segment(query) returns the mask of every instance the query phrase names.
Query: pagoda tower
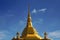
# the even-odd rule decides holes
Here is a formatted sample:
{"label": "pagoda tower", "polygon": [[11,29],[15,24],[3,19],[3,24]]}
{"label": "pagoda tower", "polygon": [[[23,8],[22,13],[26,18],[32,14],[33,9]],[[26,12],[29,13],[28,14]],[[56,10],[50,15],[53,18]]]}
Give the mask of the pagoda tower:
{"label": "pagoda tower", "polygon": [[31,16],[30,13],[30,6],[28,6],[28,14],[26,27],[24,29],[21,36],[20,36],[19,32],[17,32],[17,36],[12,38],[12,40],[51,40],[47,38],[46,39],[46,35],[47,35],[45,31],[44,36],[44,38],[43,38],[39,35],[38,34],[35,28],[33,27],[32,22]]}

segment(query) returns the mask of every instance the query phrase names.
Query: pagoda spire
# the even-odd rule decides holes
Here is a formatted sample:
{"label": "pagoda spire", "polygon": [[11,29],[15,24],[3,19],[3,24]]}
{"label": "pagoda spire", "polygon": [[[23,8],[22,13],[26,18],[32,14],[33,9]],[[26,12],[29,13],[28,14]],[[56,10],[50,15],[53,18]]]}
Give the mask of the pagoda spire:
{"label": "pagoda spire", "polygon": [[27,23],[27,27],[32,27],[32,22],[30,12],[30,5],[28,5],[28,14]]}
{"label": "pagoda spire", "polygon": [[33,38],[40,39],[43,37],[40,37],[35,29],[32,24],[32,21],[30,13],[30,5],[28,5],[28,14],[26,27],[24,29],[22,33],[22,36],[21,37],[25,39],[28,38],[28,39],[32,38],[33,40]]}

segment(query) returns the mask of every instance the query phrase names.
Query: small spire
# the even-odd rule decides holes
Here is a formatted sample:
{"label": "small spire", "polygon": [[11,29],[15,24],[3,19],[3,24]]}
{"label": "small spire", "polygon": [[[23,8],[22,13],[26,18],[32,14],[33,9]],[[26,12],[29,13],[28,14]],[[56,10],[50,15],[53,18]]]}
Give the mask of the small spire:
{"label": "small spire", "polygon": [[45,31],[44,35],[44,39],[47,39],[47,33]]}
{"label": "small spire", "polygon": [[17,38],[20,38],[20,33],[18,31],[16,35],[17,35]]}
{"label": "small spire", "polygon": [[27,23],[27,27],[32,27],[32,22],[30,12],[30,5],[28,3],[28,14]]}

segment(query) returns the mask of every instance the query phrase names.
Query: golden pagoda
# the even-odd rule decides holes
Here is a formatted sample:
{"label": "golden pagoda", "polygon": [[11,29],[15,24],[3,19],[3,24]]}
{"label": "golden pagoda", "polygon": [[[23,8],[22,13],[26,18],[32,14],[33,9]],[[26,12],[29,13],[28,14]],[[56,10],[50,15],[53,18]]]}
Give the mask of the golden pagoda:
{"label": "golden pagoda", "polygon": [[12,40],[51,40],[47,38],[47,33],[45,31],[44,36],[44,38],[42,38],[42,37],[38,35],[37,31],[35,29],[32,24],[32,21],[30,13],[30,8],[28,6],[28,13],[27,24],[23,31],[21,37],[19,32],[18,31],[16,37],[13,37]]}

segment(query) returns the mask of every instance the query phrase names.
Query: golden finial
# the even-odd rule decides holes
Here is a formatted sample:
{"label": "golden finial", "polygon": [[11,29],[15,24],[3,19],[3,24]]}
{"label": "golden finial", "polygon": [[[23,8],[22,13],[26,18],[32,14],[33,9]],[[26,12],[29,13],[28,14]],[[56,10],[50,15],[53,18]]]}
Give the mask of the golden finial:
{"label": "golden finial", "polygon": [[28,14],[27,23],[27,27],[32,27],[32,22],[30,12],[30,5],[28,3]]}

